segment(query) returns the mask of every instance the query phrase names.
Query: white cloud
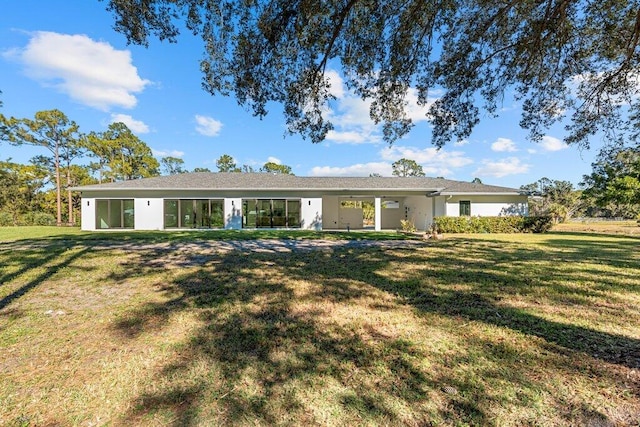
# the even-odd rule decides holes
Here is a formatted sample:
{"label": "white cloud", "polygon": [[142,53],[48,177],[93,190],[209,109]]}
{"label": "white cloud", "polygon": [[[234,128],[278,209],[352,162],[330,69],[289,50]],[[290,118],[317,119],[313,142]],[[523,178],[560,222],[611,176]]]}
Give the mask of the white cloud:
{"label": "white cloud", "polygon": [[[370,115],[371,100],[365,100],[346,89],[342,77],[335,70],[329,70],[324,73],[331,86],[330,91],[337,99],[330,103],[330,107],[327,113],[327,117],[335,127],[334,131],[329,132],[326,139],[338,143],[358,144],[367,143],[377,144],[381,142],[382,138],[379,124],[375,124]],[[426,105],[418,105],[418,91],[414,88],[409,88],[405,98],[405,109],[407,116],[415,123],[426,121],[429,107],[437,98],[429,98]]]}
{"label": "white cloud", "polygon": [[453,143],[454,146],[459,147],[466,145],[467,145],[471,142],[467,139],[461,139],[463,140],[459,140]]}
{"label": "white cloud", "polygon": [[186,154],[182,151],[176,150],[156,150],[152,148],[152,154],[157,157],[169,157],[167,156],[180,158]]}
{"label": "white cloud", "polygon": [[482,160],[482,166],[477,169],[473,172],[473,175],[483,177],[492,177],[499,178],[510,175],[527,173],[530,169],[530,165],[521,163],[521,160],[515,157],[511,157],[496,161],[488,160]]}
{"label": "white cloud", "polygon": [[280,165],[282,164],[281,160],[275,157],[271,156],[270,155],[267,159],[267,163],[268,162],[274,163]]}
{"label": "white cloud", "polygon": [[119,114],[111,114],[111,123],[118,123],[116,122],[124,123],[129,129],[135,133],[140,134],[144,134],[150,131],[148,126],[144,122],[134,119],[131,115]]}
{"label": "white cloud", "polygon": [[367,136],[363,132],[351,131],[340,131],[330,130],[327,134],[325,139],[328,141],[332,141],[338,143],[357,144],[368,143]]}
{"label": "white cloud", "polygon": [[543,136],[540,144],[544,150],[549,151],[559,151],[568,148],[568,145],[561,140],[557,138],[549,136]]}
{"label": "white cloud", "polygon": [[325,73],[325,77],[328,81],[330,85],[330,88],[329,92],[338,99],[343,98],[345,94],[345,90],[343,80],[338,72],[334,70],[327,70]]}
{"label": "white cloud", "polygon": [[505,138],[499,138],[494,142],[492,143],[491,148],[493,151],[500,152],[513,152],[517,151],[516,145],[511,139]]}
{"label": "white cloud", "polygon": [[373,173],[377,173],[384,176],[391,176],[392,168],[391,164],[387,162],[369,162],[371,163],[358,164],[342,167],[320,166],[314,167],[310,172],[309,176],[368,176]]}
{"label": "white cloud", "polygon": [[196,129],[197,132],[205,136],[209,136],[213,137],[217,136],[220,132],[223,126],[222,122],[210,117],[200,115],[196,115],[195,118],[197,124]]}
{"label": "white cloud", "polygon": [[5,56],[15,59],[24,64],[27,75],[47,86],[53,87],[80,103],[105,111],[115,106],[125,108],[133,108],[137,102],[135,94],[143,91],[150,82],[140,77],[137,68],[133,66],[130,50],[118,50],[106,42],[97,42],[85,35],[71,35],[40,31],[34,33],[25,49],[15,49]]}

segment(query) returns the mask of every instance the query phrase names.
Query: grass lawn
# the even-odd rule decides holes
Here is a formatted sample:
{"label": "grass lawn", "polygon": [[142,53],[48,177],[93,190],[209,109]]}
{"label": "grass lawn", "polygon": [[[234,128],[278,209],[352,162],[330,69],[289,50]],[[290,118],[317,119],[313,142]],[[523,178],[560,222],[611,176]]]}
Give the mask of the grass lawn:
{"label": "grass lawn", "polygon": [[[0,425],[502,425],[637,425],[640,420],[640,239],[630,236],[558,232],[539,235],[464,235],[400,246],[351,244],[300,248],[284,245],[278,250],[218,250],[216,241],[252,237],[238,232],[96,233],[36,228],[0,229]],[[265,235],[257,232],[251,236],[284,239],[349,239],[358,233],[291,233]]]}

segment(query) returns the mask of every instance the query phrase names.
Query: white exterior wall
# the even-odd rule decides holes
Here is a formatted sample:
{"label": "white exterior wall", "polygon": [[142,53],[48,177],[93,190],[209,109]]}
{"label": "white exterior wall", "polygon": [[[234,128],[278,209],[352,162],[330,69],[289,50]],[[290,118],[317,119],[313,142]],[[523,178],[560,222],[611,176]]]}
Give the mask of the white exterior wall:
{"label": "white exterior wall", "polygon": [[381,229],[397,229],[401,227],[400,220],[404,218],[405,208],[404,199],[402,196],[397,198],[386,198],[383,202],[392,201],[396,201],[400,204],[398,208],[381,208]]}
{"label": "white exterior wall", "polygon": [[336,229],[340,227],[339,224],[340,220],[339,215],[339,210],[340,204],[338,196],[322,196],[322,207],[323,229]]}
{"label": "white exterior wall", "polygon": [[95,225],[96,219],[96,215],[95,211],[96,207],[96,198],[82,198],[81,203],[81,230],[88,231],[95,231],[96,229]]}
{"label": "white exterior wall", "polygon": [[412,221],[418,230],[427,230],[430,226],[433,220],[433,198],[429,198],[423,195],[419,196],[409,196],[404,199],[404,214],[403,218]]}
{"label": "white exterior wall", "polygon": [[162,230],[164,227],[164,202],[162,198],[134,198],[134,229],[139,230]]}
{"label": "white exterior wall", "polygon": [[320,231],[323,226],[323,207],[322,198],[301,198],[301,228],[304,229]]}
{"label": "white exterior wall", "polygon": [[526,196],[451,196],[446,198],[446,216],[456,217],[459,216],[459,201],[471,201],[471,216],[491,216],[528,215],[528,204]]}

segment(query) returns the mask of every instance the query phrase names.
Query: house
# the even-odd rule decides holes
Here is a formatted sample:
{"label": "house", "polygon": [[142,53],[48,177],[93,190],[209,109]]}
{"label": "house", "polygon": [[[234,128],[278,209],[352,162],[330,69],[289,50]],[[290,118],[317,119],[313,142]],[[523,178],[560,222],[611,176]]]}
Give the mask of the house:
{"label": "house", "polygon": [[[329,229],[361,229],[369,226],[375,230],[399,228],[401,219],[411,220],[419,230],[427,230],[437,216],[481,216],[528,215],[527,196],[516,189],[436,178],[416,177],[304,177],[280,174],[256,173],[220,173],[198,172],[76,187],[72,189],[82,193],[82,230],[125,229],[148,230],[205,228],[241,229],[246,228],[294,228],[318,230]],[[363,212],[367,209],[372,217],[371,225],[366,223]]]}

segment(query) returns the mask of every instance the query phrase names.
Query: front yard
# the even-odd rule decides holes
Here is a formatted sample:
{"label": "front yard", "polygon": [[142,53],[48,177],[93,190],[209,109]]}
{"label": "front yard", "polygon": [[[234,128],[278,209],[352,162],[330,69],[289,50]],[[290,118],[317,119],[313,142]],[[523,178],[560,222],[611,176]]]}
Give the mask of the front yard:
{"label": "front yard", "polygon": [[640,239],[632,237],[560,232],[538,235],[504,235],[448,236],[444,241],[404,242],[362,240],[346,242],[350,235],[309,235],[290,232],[274,240],[237,241],[230,236],[203,233],[91,234],[70,230],[20,232],[0,230],[0,425],[441,425],[638,425],[640,414]]}

